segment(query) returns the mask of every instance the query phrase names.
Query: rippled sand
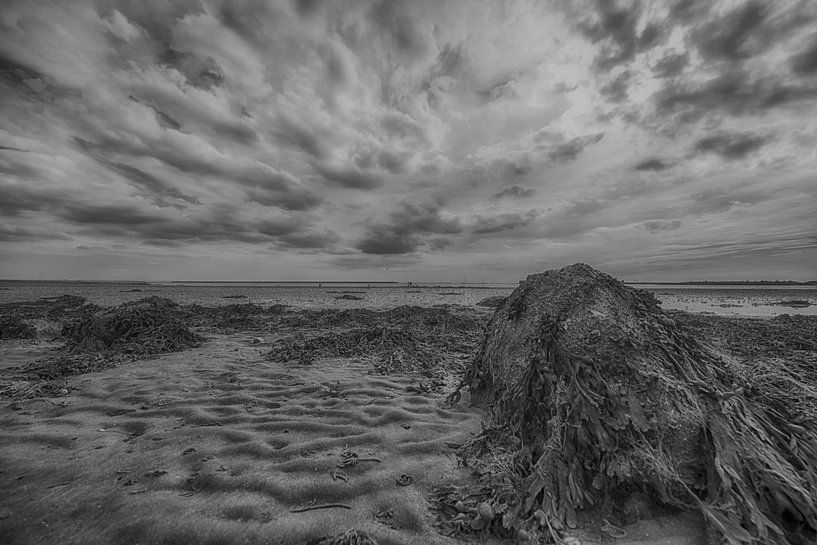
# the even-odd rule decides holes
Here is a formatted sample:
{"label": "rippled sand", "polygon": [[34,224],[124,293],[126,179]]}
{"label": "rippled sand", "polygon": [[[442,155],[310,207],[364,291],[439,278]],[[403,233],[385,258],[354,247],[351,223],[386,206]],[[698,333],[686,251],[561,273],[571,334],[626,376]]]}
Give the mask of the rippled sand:
{"label": "rippled sand", "polygon": [[[275,363],[261,357],[266,348],[246,333],[216,336],[201,348],[67,379],[71,390],[69,396],[7,403],[0,410],[0,534],[2,543],[208,543],[304,543],[353,528],[367,532],[380,544],[457,543],[437,533],[427,499],[434,485],[473,480],[468,470],[459,466],[449,443],[459,443],[480,430],[481,413],[466,406],[445,407],[444,394],[418,393],[413,378],[368,375],[369,366],[359,361],[328,359],[306,367]],[[604,542],[680,545],[703,543],[699,520],[693,516],[649,520],[627,528],[628,538]],[[37,355],[37,345],[18,345],[18,361],[24,360],[26,349]],[[344,466],[343,452],[357,454],[358,463]],[[582,543],[601,543],[600,537],[585,533]],[[397,483],[404,474],[412,477],[407,487]]]}

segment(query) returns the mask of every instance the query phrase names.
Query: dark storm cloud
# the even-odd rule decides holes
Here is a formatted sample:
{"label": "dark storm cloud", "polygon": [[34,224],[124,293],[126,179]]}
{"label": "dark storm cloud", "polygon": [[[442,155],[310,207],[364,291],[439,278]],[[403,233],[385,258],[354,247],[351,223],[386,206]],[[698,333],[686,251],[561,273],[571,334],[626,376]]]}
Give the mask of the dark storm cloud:
{"label": "dark storm cloud", "polygon": [[660,171],[665,170],[671,167],[672,165],[664,160],[657,158],[649,158],[637,164],[633,167],[633,170],[640,171]]}
{"label": "dark storm cloud", "polygon": [[559,144],[549,151],[548,156],[553,162],[567,162],[575,160],[584,150],[584,149],[597,143],[604,137],[604,133],[597,133],[597,134],[574,138],[562,144]]}
{"label": "dark storm cloud", "polygon": [[0,150],[13,151],[26,153],[30,151],[29,150],[8,146],[0,145]]}
{"label": "dark storm cloud", "polygon": [[229,172],[206,157],[200,155],[194,156],[166,146],[162,146],[160,142],[156,142],[154,147],[149,147],[143,142],[135,142],[119,138],[101,136],[97,142],[93,142],[80,137],[74,137],[73,141],[81,151],[91,154],[100,154],[104,157],[114,153],[133,157],[154,158],[184,173],[202,176],[231,176]]}
{"label": "dark storm cloud", "polygon": [[812,36],[812,41],[810,46],[804,50],[794,55],[791,59],[790,63],[793,71],[800,75],[812,75],[817,73],[817,34]]}
{"label": "dark storm cloud", "polygon": [[329,152],[326,146],[312,131],[290,119],[284,117],[279,120],[278,125],[274,130],[273,134],[279,142],[298,149],[319,160],[325,159]]}
{"label": "dark storm cloud", "polygon": [[440,205],[430,203],[419,204],[409,203],[403,203],[400,208],[390,215],[387,223],[370,225],[366,232],[356,245],[358,249],[367,254],[401,254],[414,252],[421,246],[430,235],[441,234],[457,234],[463,232],[463,226],[457,218],[442,218]]}
{"label": "dark storm cloud", "polygon": [[722,17],[712,20],[698,28],[693,37],[700,55],[708,59],[734,61],[745,59],[760,54],[768,45],[773,30],[764,25],[768,14],[768,7],[759,2],[750,2],[727,13]]}
{"label": "dark storm cloud", "polygon": [[294,233],[285,235],[278,237],[278,246],[283,248],[304,249],[308,249],[315,250],[328,248],[340,241],[340,237],[334,232],[328,230],[323,232],[316,232]]}
{"label": "dark storm cloud", "polygon": [[406,154],[402,154],[386,151],[382,151],[377,154],[377,163],[379,167],[393,174],[396,174],[404,171],[408,157]]}
{"label": "dark storm cloud", "polygon": [[156,117],[158,122],[161,127],[176,130],[180,130],[182,127],[181,123],[169,115],[162,111],[156,108],[153,108]]}
{"label": "dark storm cloud", "polygon": [[314,209],[320,205],[323,201],[321,197],[305,189],[295,189],[288,191],[282,191],[260,187],[247,189],[246,193],[248,200],[266,206],[270,206],[292,211],[302,211]]}
{"label": "dark storm cloud", "polygon": [[642,224],[645,230],[650,233],[665,231],[675,230],[680,228],[682,224],[682,220],[676,219],[674,220],[654,220],[646,221]]}
{"label": "dark storm cloud", "polygon": [[324,179],[334,185],[338,185],[342,187],[350,189],[369,190],[375,189],[383,184],[383,180],[374,174],[350,167],[344,168],[338,168],[323,166],[319,166],[315,169]]}
{"label": "dark storm cloud", "polygon": [[294,235],[308,228],[308,224],[303,219],[296,217],[284,217],[273,219],[255,220],[243,218],[240,209],[230,204],[215,205],[195,215],[185,216],[150,213],[124,206],[81,205],[73,204],[57,214],[74,224],[87,227],[80,234],[133,238],[152,244],[228,241],[250,243],[275,241],[281,237]]}
{"label": "dark storm cloud", "polygon": [[578,29],[593,43],[599,45],[599,51],[594,61],[596,69],[601,72],[607,72],[616,66],[631,61],[637,53],[649,49],[659,43],[663,36],[662,27],[651,23],[646,25],[642,31],[638,31],[638,24],[641,17],[642,7],[640,2],[635,2],[629,7],[618,7],[616,3],[605,0],[596,0],[594,4],[596,12],[593,20],[584,20],[577,25]]}
{"label": "dark storm cloud", "polygon": [[149,196],[153,197],[154,201],[161,201],[165,197],[179,199],[191,204],[199,204],[198,197],[188,195],[178,190],[168,183],[153,175],[129,164],[110,161],[100,158],[99,162],[129,181],[133,185],[146,191]]}
{"label": "dark storm cloud", "polygon": [[726,159],[740,159],[761,148],[769,141],[769,137],[759,135],[744,133],[721,133],[700,139],[695,144],[694,151],[702,153],[714,153]]}
{"label": "dark storm cloud", "polygon": [[383,117],[380,122],[380,128],[393,138],[401,139],[407,143],[413,143],[417,145],[421,145],[428,142],[428,137],[423,127],[408,117],[394,114],[390,114]]}
{"label": "dark storm cloud", "polygon": [[530,213],[503,213],[495,216],[481,216],[477,218],[476,225],[473,229],[473,234],[489,234],[513,230],[528,225],[535,215]]}
{"label": "dark storm cloud", "polygon": [[155,224],[163,221],[163,217],[157,214],[147,212],[134,205],[103,205],[69,202],[61,206],[57,213],[59,217],[70,222],[82,225],[108,224],[128,227]]}
{"label": "dark storm cloud", "polygon": [[672,78],[680,75],[689,63],[689,54],[687,52],[683,53],[670,54],[657,61],[653,68],[654,75],[659,78]]}
{"label": "dark storm cloud", "polygon": [[[251,199],[268,206],[277,206],[284,209],[301,210],[312,208],[318,205],[321,199],[297,184],[294,178],[283,173],[273,171],[260,164],[242,164],[238,165],[220,164],[213,158],[200,154],[191,156],[186,149],[175,149],[171,147],[158,145],[150,148],[123,140],[107,139],[98,144],[75,136],[74,142],[81,151],[106,165],[116,163],[106,158],[112,154],[118,154],[135,157],[144,157],[157,159],[183,173],[196,176],[209,176],[244,186]],[[130,172],[132,182],[139,176],[136,172]],[[142,184],[150,184],[144,178]],[[167,187],[166,191],[175,191]]]}
{"label": "dark storm cloud", "polygon": [[533,197],[535,194],[535,190],[518,186],[511,186],[493,195],[492,199],[496,200],[505,198],[516,199],[525,199]]}
{"label": "dark storm cloud", "polygon": [[15,217],[20,215],[25,212],[45,210],[62,202],[64,196],[60,192],[39,190],[30,183],[26,184],[4,185],[0,185],[0,211],[5,216]]}
{"label": "dark storm cloud", "polygon": [[735,70],[700,83],[692,82],[672,84],[654,95],[658,115],[678,114],[683,121],[695,121],[709,114],[734,116],[760,113],[785,104],[817,97],[817,86],[791,82],[784,82],[773,76],[762,76],[756,77],[743,70]]}
{"label": "dark storm cloud", "polygon": [[44,75],[36,70],[5,55],[0,50],[0,80],[11,84],[15,86],[24,86],[26,80],[42,79]]}
{"label": "dark storm cloud", "polygon": [[[80,233],[85,235],[123,237],[158,244],[165,242],[222,241],[257,242],[274,241],[281,237],[307,236],[312,231],[309,222],[299,216],[286,216],[275,219],[243,219],[240,207],[226,204],[199,207],[194,213],[183,215],[178,213],[170,214],[157,207],[143,207],[137,203],[95,204],[92,197],[72,192],[48,191],[21,185],[10,186],[0,185],[0,212],[7,217],[19,217],[24,213],[48,212],[52,217],[81,228]],[[40,238],[57,238],[50,235],[44,235]],[[287,238],[294,244],[297,238]]]}
{"label": "dark storm cloud", "polygon": [[386,34],[397,52],[410,60],[416,60],[426,55],[429,49],[429,45],[424,34],[420,32],[416,21],[405,11],[403,2],[392,0],[381,0],[374,3],[369,13],[369,19]]}
{"label": "dark storm cloud", "polygon": [[366,254],[384,255],[413,253],[418,249],[421,243],[420,238],[415,235],[404,233],[371,231],[360,239],[356,245],[359,250]]}
{"label": "dark storm cloud", "polygon": [[600,93],[610,102],[619,103],[627,100],[629,83],[632,77],[632,72],[626,71],[620,74],[609,83],[600,89]]}

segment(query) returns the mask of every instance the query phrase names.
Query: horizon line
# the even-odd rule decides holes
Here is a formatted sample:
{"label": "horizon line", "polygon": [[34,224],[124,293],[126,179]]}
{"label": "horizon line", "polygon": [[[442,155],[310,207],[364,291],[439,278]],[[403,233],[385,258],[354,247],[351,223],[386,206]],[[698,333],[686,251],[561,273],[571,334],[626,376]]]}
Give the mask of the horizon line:
{"label": "horizon line", "polygon": [[[524,281],[524,278],[514,282],[491,281],[486,282],[404,281],[332,280],[150,280],[104,280],[82,279],[28,279],[0,278],[0,282],[29,283],[87,283],[151,285],[164,284],[326,284],[368,284],[391,285],[417,285],[438,284],[472,286],[498,284],[514,284]],[[625,284],[644,285],[642,284],[671,285],[686,284],[690,285],[701,284],[718,284],[722,285],[781,284],[800,285],[817,284],[817,280],[772,280],[768,279],[758,280],[688,280],[676,281],[624,280],[616,278]]]}

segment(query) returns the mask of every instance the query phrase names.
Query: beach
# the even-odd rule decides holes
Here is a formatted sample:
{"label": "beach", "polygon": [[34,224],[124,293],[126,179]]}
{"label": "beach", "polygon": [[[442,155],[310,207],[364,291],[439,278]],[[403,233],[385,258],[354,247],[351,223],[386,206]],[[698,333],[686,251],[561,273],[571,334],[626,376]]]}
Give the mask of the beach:
{"label": "beach", "polygon": [[[231,286],[218,306],[158,299],[128,307],[137,317],[153,311],[192,332],[180,351],[142,353],[125,344],[95,351],[77,347],[84,330],[64,326],[107,313],[114,304],[99,305],[77,296],[22,302],[4,293],[4,333],[9,331],[10,317],[20,317],[19,337],[0,341],[0,485],[6,493],[0,499],[0,531],[5,543],[312,543],[353,530],[381,544],[480,542],[511,542],[480,531],[456,531],[439,502],[459,493],[479,494],[479,476],[460,462],[456,449],[480,432],[488,415],[463,399],[453,404],[449,398],[480,343],[493,309],[477,305],[478,296],[500,296],[510,291],[477,290],[463,302],[452,288],[440,288],[427,306],[358,305],[373,296],[361,288],[323,288],[330,305],[286,304],[284,296],[257,304],[259,298]],[[738,368],[785,368],[787,364],[817,370],[817,316],[742,317],[673,311],[668,314]],[[641,506],[641,514],[614,520],[584,520],[569,534],[584,543],[693,545],[706,542],[700,514]],[[139,292],[122,292],[120,303],[157,295],[144,285]]]}

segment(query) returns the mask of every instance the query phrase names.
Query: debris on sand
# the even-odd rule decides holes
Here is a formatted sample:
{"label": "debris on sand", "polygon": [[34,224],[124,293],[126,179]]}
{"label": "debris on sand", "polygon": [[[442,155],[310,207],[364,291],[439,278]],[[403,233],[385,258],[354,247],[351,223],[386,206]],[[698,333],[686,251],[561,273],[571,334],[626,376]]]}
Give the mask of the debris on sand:
{"label": "debris on sand", "polygon": [[18,302],[11,302],[0,305],[0,339],[52,339],[59,336],[59,332],[64,324],[74,321],[97,311],[100,307],[89,303],[82,297],[70,295],[42,298],[36,301]]}
{"label": "debris on sand", "polygon": [[61,335],[67,340],[56,356],[43,359],[23,369],[19,378],[31,380],[51,380],[66,376],[105,369],[123,362],[163,353],[180,351],[200,345],[204,338],[190,331],[181,320],[180,307],[171,300],[154,296],[107,309],[100,310],[80,320],[66,324]]}
{"label": "debris on sand", "polygon": [[205,339],[190,331],[182,321],[179,305],[169,299],[153,296],[94,313],[85,319],[65,327],[63,333],[66,338],[66,350],[71,354],[105,351],[114,351],[127,354],[148,355],[179,351],[199,345]]}
{"label": "debris on sand", "polygon": [[308,541],[303,545],[377,545],[377,542],[370,536],[366,533],[355,529],[351,529],[341,534],[324,537]]}
{"label": "debris on sand", "polygon": [[354,295],[348,294],[344,294],[339,296],[334,297],[334,299],[339,300],[361,300],[364,298]]}
{"label": "debris on sand", "polygon": [[812,303],[807,300],[785,300],[783,301],[778,301],[769,304],[779,306],[785,306],[795,308],[805,308],[810,307]]}
{"label": "debris on sand", "polygon": [[506,297],[502,296],[491,296],[480,301],[476,303],[476,306],[484,307],[489,308],[497,308],[505,301]]}
{"label": "debris on sand", "polygon": [[236,303],[213,307],[207,307],[196,304],[183,306],[184,322],[191,326],[204,328],[208,331],[219,333],[231,333],[237,331],[246,331],[270,329],[271,321],[279,315],[284,313],[290,308],[286,305],[278,304],[272,305],[266,309],[254,303]]}
{"label": "debris on sand", "polygon": [[[814,543],[817,535],[817,414],[806,404],[794,409],[777,397],[784,385],[760,393],[751,381],[758,378],[740,374],[663,312],[649,293],[633,289],[586,265],[577,265],[529,276],[494,313],[481,347],[464,378],[474,404],[490,408],[492,424],[458,451],[466,464],[484,476],[493,491],[487,502],[497,514],[484,528],[510,538],[518,532],[560,540],[560,529],[576,526],[578,511],[592,512],[616,522],[623,504],[635,493],[647,494],[656,504],[700,511],[707,521],[713,541],[734,545]],[[776,379],[761,379],[766,389]],[[459,389],[450,400],[459,400]]]}
{"label": "debris on sand", "polygon": [[0,339],[32,339],[37,338],[37,332],[35,328],[24,320],[17,316],[13,315],[4,315],[0,317]]}
{"label": "debris on sand", "polygon": [[[478,317],[454,312],[448,309],[404,306],[384,311],[361,309],[334,311],[309,311],[287,317],[286,325],[298,329],[298,333],[275,342],[267,356],[271,361],[284,362],[295,361],[308,365],[317,359],[335,357],[363,357],[372,359],[374,371],[381,374],[402,373],[419,373],[431,376],[440,366],[451,372],[461,365],[455,356],[473,353],[484,331]],[[308,328],[331,331],[312,334]]]}

